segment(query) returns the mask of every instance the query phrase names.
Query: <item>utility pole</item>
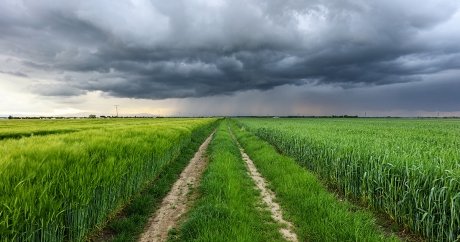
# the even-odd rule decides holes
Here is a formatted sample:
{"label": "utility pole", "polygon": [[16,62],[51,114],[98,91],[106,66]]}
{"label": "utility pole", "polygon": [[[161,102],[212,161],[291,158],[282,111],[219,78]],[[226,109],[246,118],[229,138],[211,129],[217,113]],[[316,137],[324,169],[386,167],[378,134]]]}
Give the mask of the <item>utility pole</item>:
{"label": "utility pole", "polygon": [[116,110],[116,117],[118,117],[118,106],[120,105],[114,105]]}

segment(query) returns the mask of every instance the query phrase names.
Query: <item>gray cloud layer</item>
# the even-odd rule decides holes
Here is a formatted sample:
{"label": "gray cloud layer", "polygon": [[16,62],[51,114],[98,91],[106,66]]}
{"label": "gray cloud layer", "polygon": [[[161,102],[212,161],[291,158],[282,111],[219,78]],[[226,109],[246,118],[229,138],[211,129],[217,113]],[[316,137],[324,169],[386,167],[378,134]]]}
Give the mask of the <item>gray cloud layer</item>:
{"label": "gray cloud layer", "polygon": [[348,88],[388,85],[398,83],[415,83],[436,78],[453,79],[458,76],[445,74],[460,69],[460,24],[459,2],[455,0],[398,1],[328,0],[187,0],[173,1],[151,0],[113,1],[105,0],[91,1],[5,0],[0,2],[0,53],[14,65],[14,70],[0,70],[14,75],[35,76],[51,75],[57,84],[35,84],[30,90],[45,96],[65,96],[80,95],[90,91],[100,90],[117,97],[160,99],[175,97],[201,97],[250,90],[265,90],[284,85],[330,85]]}

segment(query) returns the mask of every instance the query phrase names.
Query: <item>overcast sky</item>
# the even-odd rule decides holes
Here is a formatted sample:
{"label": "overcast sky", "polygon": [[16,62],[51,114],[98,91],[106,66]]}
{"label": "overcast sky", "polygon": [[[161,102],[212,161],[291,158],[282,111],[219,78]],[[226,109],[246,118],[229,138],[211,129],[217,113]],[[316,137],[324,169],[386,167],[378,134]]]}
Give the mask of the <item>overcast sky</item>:
{"label": "overcast sky", "polygon": [[415,116],[428,115],[460,115],[460,1],[456,0],[177,0],[118,0],[59,1],[49,0],[0,0],[0,115],[60,115],[81,113],[114,114],[114,104],[120,105],[121,114],[192,115],[304,115],[354,114]]}

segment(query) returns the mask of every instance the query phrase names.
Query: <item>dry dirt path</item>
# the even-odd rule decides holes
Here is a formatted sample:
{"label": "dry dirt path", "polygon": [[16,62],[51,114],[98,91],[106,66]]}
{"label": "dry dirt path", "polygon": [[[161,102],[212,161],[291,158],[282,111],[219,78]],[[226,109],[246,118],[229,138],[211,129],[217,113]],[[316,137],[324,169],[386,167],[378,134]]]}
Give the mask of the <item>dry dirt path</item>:
{"label": "dry dirt path", "polygon": [[196,191],[203,173],[208,163],[208,159],[205,154],[214,133],[212,133],[204,142],[186,167],[182,172],[178,180],[174,184],[171,190],[163,200],[160,207],[149,220],[146,228],[139,240],[141,242],[166,241],[168,237],[168,231],[177,226],[182,216],[187,212],[196,196]]}
{"label": "dry dirt path", "polygon": [[284,219],[282,213],[281,207],[276,201],[276,196],[274,192],[269,189],[266,181],[262,175],[258,171],[254,163],[246,153],[237,140],[233,133],[230,131],[231,134],[240,149],[241,155],[246,165],[248,172],[250,176],[254,182],[257,188],[260,192],[262,200],[268,208],[271,213],[272,218],[278,223],[283,226],[279,231],[281,234],[287,241],[298,242],[298,238],[293,229],[292,223]]}
{"label": "dry dirt path", "polygon": [[291,222],[287,221],[283,218],[282,211],[280,205],[275,201],[276,199],[275,193],[267,187],[267,183],[263,177],[258,171],[252,160],[250,158],[244,151],[244,149],[240,147],[240,151],[248,169],[250,175],[256,186],[260,192],[263,201],[270,211],[273,219],[277,222],[283,226],[279,231],[282,235],[287,241],[297,242],[298,240],[297,236],[293,230],[293,226]]}

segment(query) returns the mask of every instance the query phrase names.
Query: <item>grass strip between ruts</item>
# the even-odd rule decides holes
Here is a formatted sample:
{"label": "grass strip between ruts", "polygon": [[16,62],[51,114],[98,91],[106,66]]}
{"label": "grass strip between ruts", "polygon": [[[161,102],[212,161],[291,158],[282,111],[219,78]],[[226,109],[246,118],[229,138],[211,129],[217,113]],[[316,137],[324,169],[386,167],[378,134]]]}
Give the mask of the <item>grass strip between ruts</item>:
{"label": "grass strip between ruts", "polygon": [[282,241],[281,236],[278,232],[278,225],[274,223],[270,216],[269,212],[262,207],[258,191],[254,189],[254,184],[248,175],[237,145],[232,139],[229,132],[227,121],[223,121],[219,127],[211,143],[208,151],[210,160],[208,167],[202,179],[199,192],[201,196],[195,205],[188,214],[188,218],[175,234],[170,234],[171,240],[176,241],[253,241]]}
{"label": "grass strip between ruts", "polygon": [[371,213],[366,211],[360,210],[348,202],[344,201],[340,201],[322,185],[320,181],[310,172],[299,166],[292,158],[279,154],[273,146],[250,133],[240,128],[233,122],[231,122],[231,127],[235,135],[260,172],[270,184],[270,188],[275,192],[286,218],[294,224],[295,229],[300,241],[398,241],[398,238],[393,235],[387,235],[382,232],[375,223],[375,219]]}

